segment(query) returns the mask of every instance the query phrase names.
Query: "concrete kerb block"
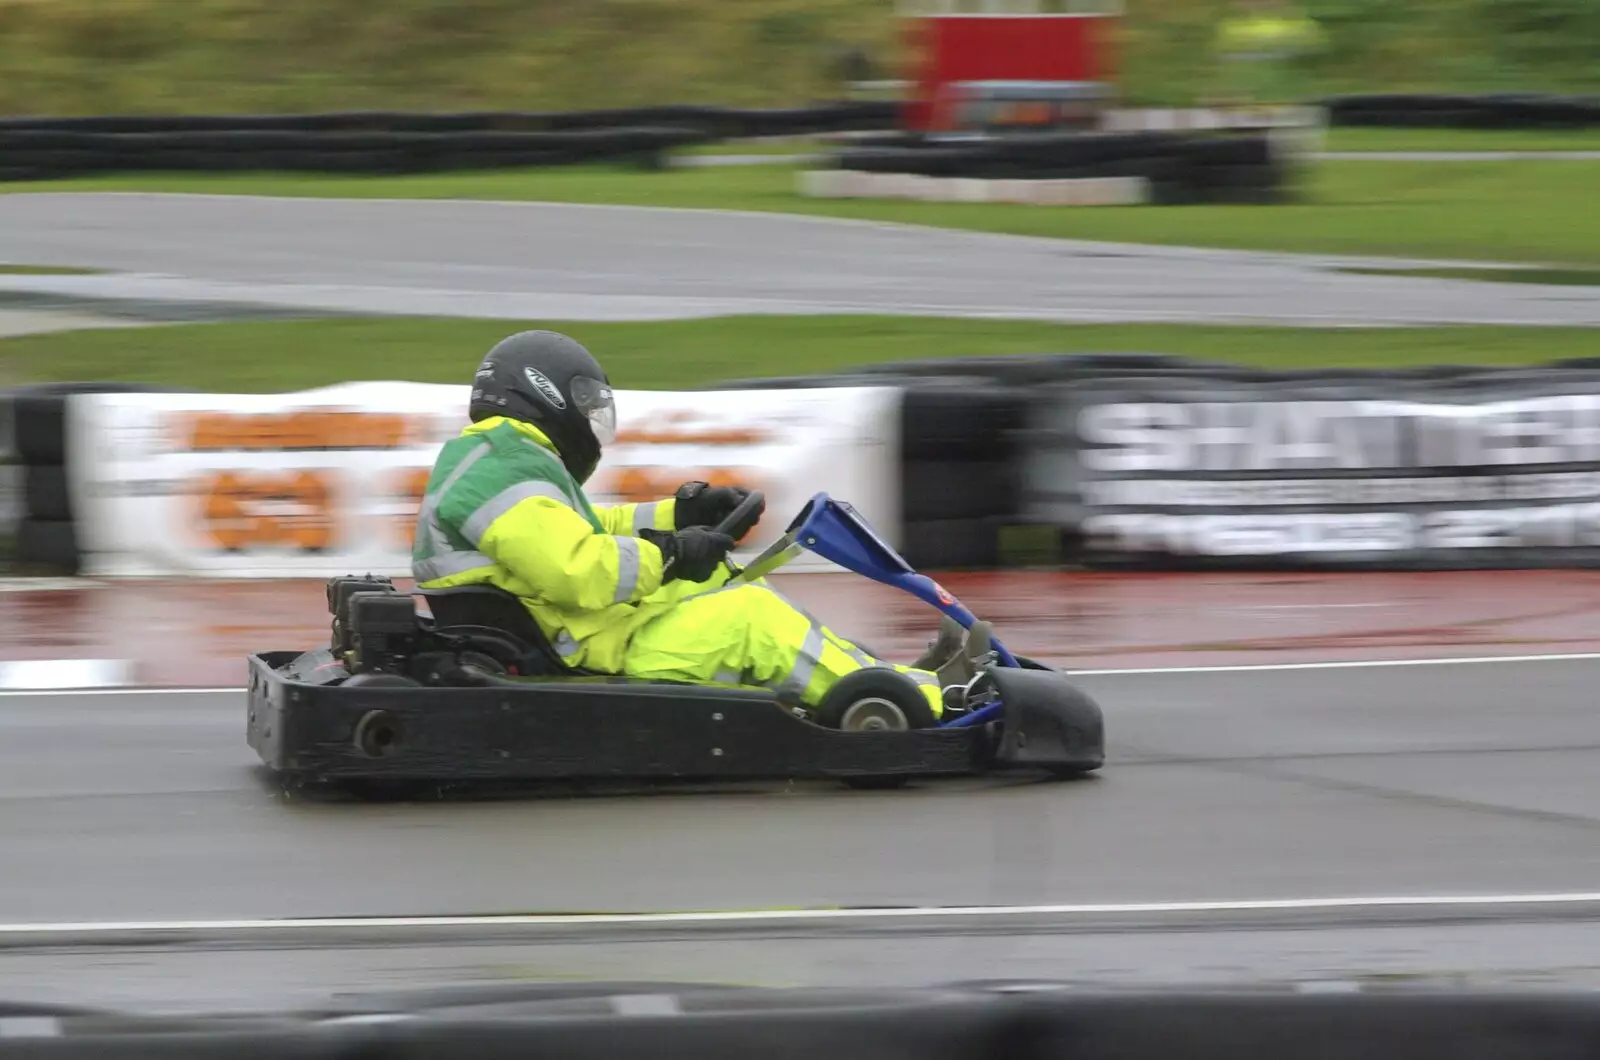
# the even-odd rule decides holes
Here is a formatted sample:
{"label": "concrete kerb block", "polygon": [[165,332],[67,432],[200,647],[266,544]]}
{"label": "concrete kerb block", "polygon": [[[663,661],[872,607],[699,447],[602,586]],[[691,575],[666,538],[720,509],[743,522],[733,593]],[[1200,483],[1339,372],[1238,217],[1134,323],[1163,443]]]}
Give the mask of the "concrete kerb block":
{"label": "concrete kerb block", "polygon": [[801,192],[814,197],[898,199],[931,202],[984,203],[1049,206],[1119,206],[1147,204],[1151,200],[1150,182],[1144,177],[1025,179],[943,178],[914,174],[872,173],[845,171],[817,171],[801,174]]}

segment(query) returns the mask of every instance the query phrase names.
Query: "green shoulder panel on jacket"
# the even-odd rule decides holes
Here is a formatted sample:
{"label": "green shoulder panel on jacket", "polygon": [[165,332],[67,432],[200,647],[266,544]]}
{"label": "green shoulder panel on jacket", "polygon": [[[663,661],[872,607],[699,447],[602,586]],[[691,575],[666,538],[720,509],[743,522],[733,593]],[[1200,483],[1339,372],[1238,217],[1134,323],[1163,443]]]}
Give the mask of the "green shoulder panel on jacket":
{"label": "green shoulder panel on jacket", "polygon": [[444,479],[438,505],[439,519],[447,530],[462,534],[465,543],[471,545],[493,519],[531,496],[546,496],[578,511],[598,533],[604,530],[583,494],[557,456],[508,426],[502,426],[454,440],[449,444],[467,443],[473,448],[458,459],[454,481]]}

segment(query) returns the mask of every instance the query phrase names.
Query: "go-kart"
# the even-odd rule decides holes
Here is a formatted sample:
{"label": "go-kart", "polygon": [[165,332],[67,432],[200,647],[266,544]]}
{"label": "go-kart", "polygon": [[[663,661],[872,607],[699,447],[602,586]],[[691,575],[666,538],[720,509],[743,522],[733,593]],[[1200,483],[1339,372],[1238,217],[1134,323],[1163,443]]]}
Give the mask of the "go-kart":
{"label": "go-kart", "polygon": [[[488,585],[400,592],[387,577],[335,577],[326,586],[333,631],[329,648],[249,655],[248,740],[269,770],[285,779],[314,782],[720,779],[837,779],[856,787],[894,787],[914,777],[967,776],[1017,769],[1069,777],[1098,770],[1104,762],[1103,718],[1099,707],[1060,672],[1011,652],[995,638],[971,682],[946,688],[938,719],[910,678],[889,668],[862,669],[837,682],[815,711],[763,688],[712,686],[599,674],[568,666],[515,596]],[[934,580],[916,572],[847,504],[818,492],[775,542],[742,569],[728,560],[734,582],[759,580],[807,550],[858,574],[910,593],[970,628],[976,616]],[[763,498],[756,492],[721,527],[736,526]],[[419,614],[413,595],[425,599],[430,615]]]}

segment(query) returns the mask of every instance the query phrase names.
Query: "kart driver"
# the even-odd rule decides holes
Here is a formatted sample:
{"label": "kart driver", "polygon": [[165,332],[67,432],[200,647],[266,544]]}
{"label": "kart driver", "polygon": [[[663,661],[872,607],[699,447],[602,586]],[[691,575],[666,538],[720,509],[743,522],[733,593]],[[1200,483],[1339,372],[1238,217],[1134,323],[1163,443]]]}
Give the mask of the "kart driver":
{"label": "kart driver", "polygon": [[[471,424],[442,448],[426,488],[417,523],[412,568],[419,589],[488,583],[518,595],[568,666],[648,679],[765,687],[788,701],[815,707],[834,683],[860,668],[890,666],[915,680],[938,718],[943,710],[941,687],[968,682],[977,673],[962,626],[948,618],[922,658],[909,667],[879,662],[761,581],[725,587],[732,572],[723,560],[762,515],[758,509],[731,536],[711,530],[749,496],[746,489],[688,481],[667,500],[595,507],[581,491],[617,431],[614,401],[606,373],[582,344],[560,333],[526,330],[493,346],[475,374],[469,409]],[[986,652],[990,642],[987,623],[976,624],[972,642]]]}

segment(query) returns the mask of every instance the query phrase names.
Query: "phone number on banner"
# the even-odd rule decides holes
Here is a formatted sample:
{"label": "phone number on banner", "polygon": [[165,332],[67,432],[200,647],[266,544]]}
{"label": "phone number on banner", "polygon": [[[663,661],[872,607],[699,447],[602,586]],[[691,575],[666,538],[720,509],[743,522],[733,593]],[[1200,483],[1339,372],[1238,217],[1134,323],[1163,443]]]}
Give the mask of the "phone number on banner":
{"label": "phone number on banner", "polygon": [[1600,502],[1536,507],[1481,508],[1425,512],[1329,513],[1302,513],[1263,515],[1218,515],[1130,513],[1095,515],[1083,520],[1086,548],[1107,552],[1158,552],[1199,555],[1263,555],[1313,552],[1600,547]]}

